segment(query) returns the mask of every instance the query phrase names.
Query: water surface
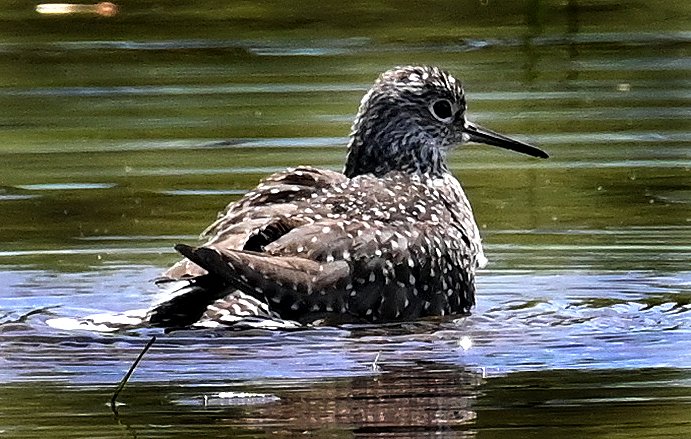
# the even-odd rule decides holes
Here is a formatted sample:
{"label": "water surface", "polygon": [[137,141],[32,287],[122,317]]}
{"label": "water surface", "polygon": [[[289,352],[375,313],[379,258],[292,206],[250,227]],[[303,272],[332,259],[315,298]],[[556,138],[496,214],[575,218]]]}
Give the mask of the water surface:
{"label": "water surface", "polygon": [[[691,156],[688,6],[666,2],[477,2],[436,2],[426,9],[413,2],[373,2],[357,7],[309,3],[202,3],[123,2],[117,17],[40,17],[20,1],[0,11],[0,286],[0,434],[12,437],[194,437],[476,437],[683,437],[691,434]],[[547,149],[553,157],[540,161],[483,146],[466,145],[451,154],[451,168],[464,184],[482,231],[490,265],[478,275],[478,304],[471,316],[384,326],[314,328],[290,332],[219,332],[143,330],[105,334],[49,328],[46,319],[146,308],[158,292],[150,281],[177,259],[171,245],[192,242],[221,209],[255,185],[262,176],[299,163],[341,169],[350,122],[362,95],[380,71],[410,62],[438,64],[464,80],[472,120]],[[113,389],[152,334],[159,337],[120,396],[117,418],[108,406]]]}

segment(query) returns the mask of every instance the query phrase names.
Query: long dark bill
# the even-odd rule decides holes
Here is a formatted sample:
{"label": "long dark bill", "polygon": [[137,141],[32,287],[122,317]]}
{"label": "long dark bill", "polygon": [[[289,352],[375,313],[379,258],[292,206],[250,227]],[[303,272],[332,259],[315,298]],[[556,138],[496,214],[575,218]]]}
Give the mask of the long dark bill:
{"label": "long dark bill", "polygon": [[469,141],[491,145],[541,158],[548,158],[549,156],[546,152],[532,145],[515,140],[475,124],[470,122],[466,122],[466,126],[464,132],[470,136]]}

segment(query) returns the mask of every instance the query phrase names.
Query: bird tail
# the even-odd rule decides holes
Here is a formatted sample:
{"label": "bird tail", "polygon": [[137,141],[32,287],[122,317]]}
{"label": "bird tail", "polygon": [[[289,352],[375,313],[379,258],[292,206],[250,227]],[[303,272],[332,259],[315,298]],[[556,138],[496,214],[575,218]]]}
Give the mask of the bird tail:
{"label": "bird tail", "polygon": [[147,314],[148,325],[170,328],[181,328],[185,327],[198,328],[258,329],[292,329],[302,326],[296,322],[284,320],[270,312],[267,304],[232,287],[222,287],[212,274],[192,279],[179,281],[171,281],[164,298],[153,306]]}
{"label": "bird tail", "polygon": [[270,312],[267,305],[252,297],[232,289],[222,292],[210,293],[218,290],[209,287],[210,280],[203,278],[176,281],[166,280],[157,282],[162,288],[161,298],[148,309],[138,309],[125,311],[121,313],[104,313],[94,314],[83,317],[64,317],[48,319],[46,323],[52,328],[70,331],[83,330],[91,332],[108,333],[154,327],[161,327],[170,330],[187,328],[202,329],[294,329],[302,326],[297,322],[281,319]]}

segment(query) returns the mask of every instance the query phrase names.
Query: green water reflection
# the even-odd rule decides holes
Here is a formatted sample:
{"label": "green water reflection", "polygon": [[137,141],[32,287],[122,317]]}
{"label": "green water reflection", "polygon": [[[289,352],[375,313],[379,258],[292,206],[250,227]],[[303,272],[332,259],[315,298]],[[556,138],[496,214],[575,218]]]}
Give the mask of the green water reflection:
{"label": "green water reflection", "polygon": [[[28,2],[5,2],[0,9],[0,164],[0,377],[1,437],[303,437],[684,437],[691,433],[689,417],[689,261],[691,257],[691,192],[688,30],[691,3],[654,1],[375,1],[355,3],[266,1],[264,2],[121,1],[118,16],[39,16]],[[176,260],[172,244],[192,241],[223,207],[269,173],[298,163],[341,169],[351,120],[361,97],[378,73],[398,64],[437,63],[464,80],[472,120],[546,148],[553,158],[543,162],[472,144],[453,152],[450,164],[465,186],[481,227],[491,265],[480,277],[479,310],[457,329],[431,322],[426,329],[400,333],[385,328],[358,344],[339,331],[267,342],[236,335],[220,346],[202,337],[153,353],[123,393],[119,420],[114,420],[107,406],[112,384],[142,344],[136,334],[98,338],[48,331],[44,317],[147,306],[152,274]],[[229,405],[203,405],[203,396],[223,391],[259,392],[278,396],[279,401]],[[360,372],[380,349],[400,368],[384,362],[382,375]],[[462,356],[452,349],[459,330],[467,331],[477,345]],[[480,365],[500,371],[482,379]],[[51,310],[16,318],[47,306]]]}
{"label": "green water reflection", "polygon": [[[82,387],[42,386],[40,399],[32,386],[8,386],[0,390],[0,404],[6,407],[2,433],[11,437],[38,437],[50,430],[50,437],[199,437],[209,435],[216,437],[379,437],[394,434],[398,437],[554,437],[579,438],[584,436],[641,438],[652,437],[685,437],[691,427],[688,415],[691,393],[688,373],[675,370],[644,370],[628,376],[619,371],[523,373],[487,380],[472,372],[446,367],[428,365],[385,372],[379,375],[312,383],[298,381],[261,383],[249,386],[230,383],[224,386],[139,385],[128,388],[115,416],[108,407],[109,389],[101,386]],[[24,407],[35,407],[36,411],[28,413]]]}

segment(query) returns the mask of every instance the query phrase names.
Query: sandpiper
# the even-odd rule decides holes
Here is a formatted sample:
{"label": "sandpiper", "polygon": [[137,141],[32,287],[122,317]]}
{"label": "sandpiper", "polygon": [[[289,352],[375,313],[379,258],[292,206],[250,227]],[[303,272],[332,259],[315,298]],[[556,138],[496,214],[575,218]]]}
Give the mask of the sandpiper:
{"label": "sandpiper", "polygon": [[147,320],[153,326],[173,327],[235,325],[286,322],[297,325],[319,322],[387,322],[468,313],[475,302],[475,272],[486,263],[479,233],[469,201],[457,179],[448,171],[447,154],[453,146],[470,141],[493,145],[546,159],[549,155],[534,146],[506,137],[466,120],[466,98],[460,81],[438,67],[406,66],[383,72],[362,100],[352,128],[345,167],[342,173],[304,166],[268,176],[242,198],[230,204],[202,234],[205,243],[196,247],[180,244],[175,247],[185,258],[166,271],[158,282],[173,291],[149,309]]}

